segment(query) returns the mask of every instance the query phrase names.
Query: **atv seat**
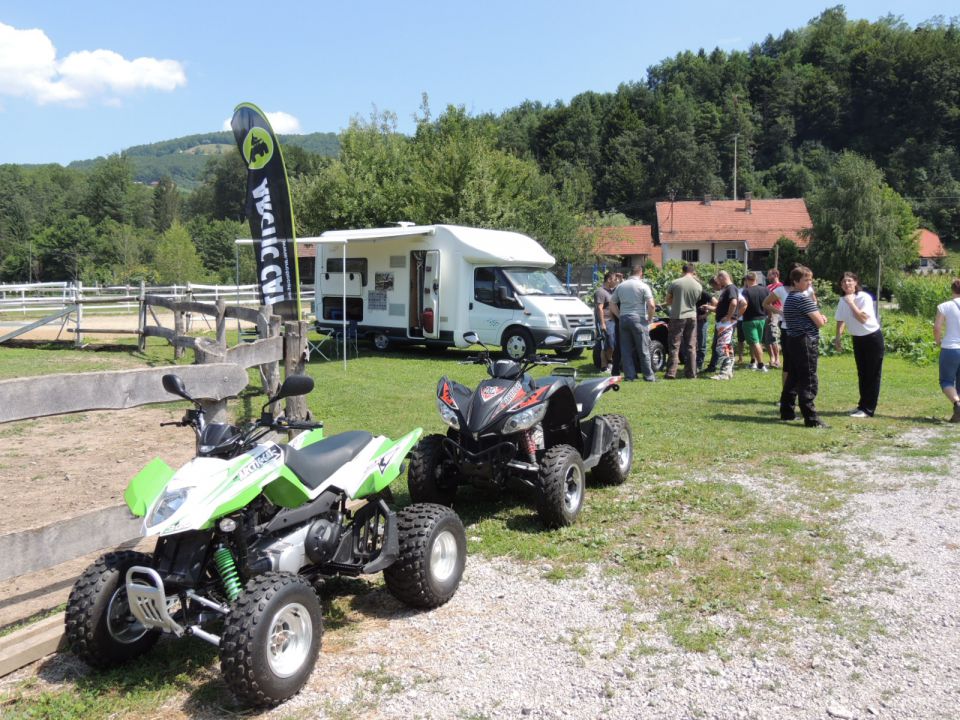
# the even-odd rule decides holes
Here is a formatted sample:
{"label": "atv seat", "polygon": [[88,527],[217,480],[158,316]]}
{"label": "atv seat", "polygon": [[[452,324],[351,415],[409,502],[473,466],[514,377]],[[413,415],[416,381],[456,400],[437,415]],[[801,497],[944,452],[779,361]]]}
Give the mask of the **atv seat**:
{"label": "atv seat", "polygon": [[334,435],[300,449],[293,448],[284,444],[285,463],[294,473],[304,485],[313,490],[345,464],[355,458],[372,439],[371,433],[364,431],[351,431]]}

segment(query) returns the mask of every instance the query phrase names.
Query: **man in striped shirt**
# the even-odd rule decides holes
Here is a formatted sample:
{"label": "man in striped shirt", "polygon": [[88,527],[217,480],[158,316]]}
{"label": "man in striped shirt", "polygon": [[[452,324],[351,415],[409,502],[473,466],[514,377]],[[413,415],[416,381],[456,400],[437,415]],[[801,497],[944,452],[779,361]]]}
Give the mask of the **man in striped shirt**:
{"label": "man in striped shirt", "polygon": [[798,266],[791,273],[792,289],[783,304],[783,315],[786,327],[783,340],[786,376],[780,399],[780,420],[792,420],[796,418],[795,406],[798,402],[806,427],[828,427],[818,418],[814,402],[818,391],[819,329],[827,323],[826,317],[820,312],[816,302],[806,291],[812,284],[813,276],[809,268]]}

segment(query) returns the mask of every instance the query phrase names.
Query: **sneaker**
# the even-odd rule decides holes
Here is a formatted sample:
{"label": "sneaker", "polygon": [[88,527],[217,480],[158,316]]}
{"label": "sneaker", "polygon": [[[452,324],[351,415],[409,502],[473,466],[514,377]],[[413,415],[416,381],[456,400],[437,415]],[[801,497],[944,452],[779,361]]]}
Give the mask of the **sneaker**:
{"label": "sneaker", "polygon": [[757,370],[758,368],[757,363],[755,362],[751,362],[749,366],[749,369],[752,370]]}
{"label": "sneaker", "polygon": [[805,421],[805,426],[811,428],[820,428],[829,429],[830,426],[821,420],[818,419],[813,421]]}
{"label": "sneaker", "polygon": [[870,415],[861,409],[857,409],[849,414],[849,417],[854,418],[867,418],[871,417]]}
{"label": "sneaker", "polygon": [[954,423],[960,423],[960,402],[954,404],[953,412],[949,422]]}
{"label": "sneaker", "polygon": [[756,369],[760,372],[765,373],[769,372],[768,367],[766,366],[760,366]]}

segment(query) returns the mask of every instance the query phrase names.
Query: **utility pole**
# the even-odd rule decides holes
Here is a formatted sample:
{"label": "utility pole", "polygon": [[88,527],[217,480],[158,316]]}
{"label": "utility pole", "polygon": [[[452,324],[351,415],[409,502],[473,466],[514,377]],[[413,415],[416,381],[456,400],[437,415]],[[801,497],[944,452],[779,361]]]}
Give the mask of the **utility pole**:
{"label": "utility pole", "polygon": [[738,141],[739,133],[735,133],[733,137],[734,139],[734,148],[733,171],[733,200],[737,201],[737,166],[738,168],[737,157]]}

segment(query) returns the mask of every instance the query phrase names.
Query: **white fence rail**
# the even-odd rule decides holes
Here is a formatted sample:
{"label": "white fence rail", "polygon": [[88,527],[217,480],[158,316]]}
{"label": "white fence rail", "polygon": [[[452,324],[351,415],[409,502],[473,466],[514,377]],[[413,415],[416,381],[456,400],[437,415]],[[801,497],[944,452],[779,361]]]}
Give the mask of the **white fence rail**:
{"label": "white fence rail", "polygon": [[[231,304],[258,307],[257,285],[214,285],[189,283],[185,285],[157,286],[130,285],[120,286],[86,286],[81,283],[59,283],[0,284],[0,320],[33,314],[53,313],[77,304],[77,300],[90,300],[116,301],[88,305],[84,313],[100,313],[135,312],[139,306],[139,300],[145,293],[177,300],[189,299],[194,301],[215,303],[220,298]],[[304,305],[308,307],[313,298],[313,286],[301,286],[301,297]]]}

